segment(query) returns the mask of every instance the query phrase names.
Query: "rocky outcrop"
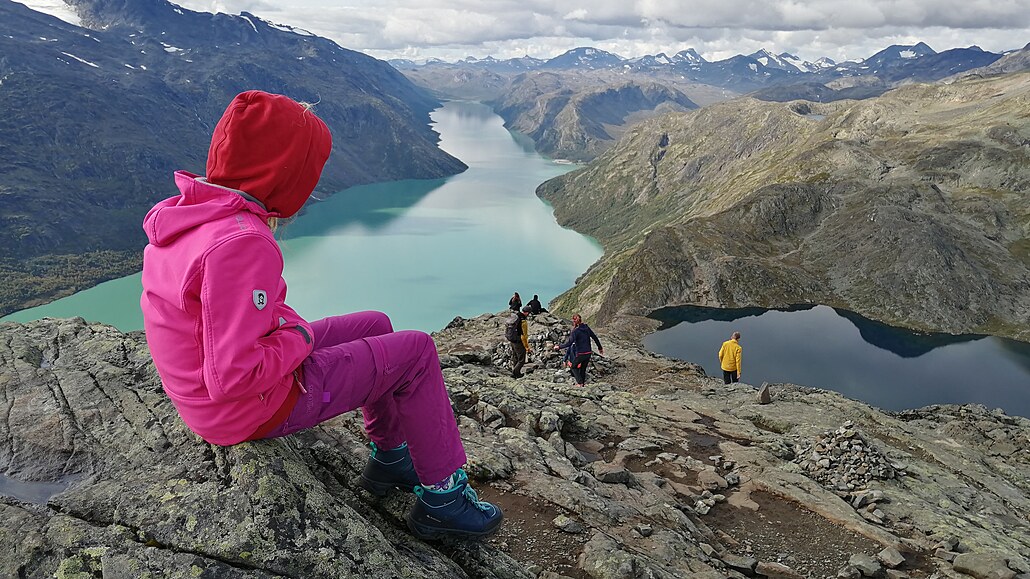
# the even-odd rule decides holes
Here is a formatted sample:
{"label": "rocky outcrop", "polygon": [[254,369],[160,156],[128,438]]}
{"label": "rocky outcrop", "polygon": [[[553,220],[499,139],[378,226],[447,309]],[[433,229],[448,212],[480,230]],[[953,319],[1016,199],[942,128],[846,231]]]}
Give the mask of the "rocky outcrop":
{"label": "rocky outcrop", "polygon": [[[781,384],[770,385],[772,403],[760,405],[754,388],[743,384],[727,386],[702,374],[697,366],[650,354],[605,333],[605,375],[593,374],[584,389],[558,379],[551,342],[569,330],[565,323],[546,314],[531,318],[532,351],[526,377],[515,381],[492,360],[503,340],[504,314],[488,314],[469,320],[458,319],[435,336],[477,491],[506,510],[506,525],[490,541],[427,543],[412,538],[401,520],[413,498],[401,493],[380,501],[356,488],[355,479],[367,456],[358,412],[290,437],[223,448],[206,444],[185,428],[161,390],[141,333],[126,334],[77,319],[0,325],[0,577],[160,576],[165,577],[712,577],[959,577],[1027,574],[1030,548],[1030,421],[974,406],[943,406],[889,414],[831,392]],[[828,488],[797,461],[799,449],[819,443],[834,460],[857,441],[891,464],[895,476],[854,480],[854,489]],[[877,520],[862,515],[874,503]]]}
{"label": "rocky outcrop", "polygon": [[581,311],[603,325],[669,305],[785,307],[800,304],[828,304],[896,325],[956,333],[988,333],[1030,340],[1030,260],[1027,225],[1030,211],[1023,193],[1030,184],[1029,126],[1023,112],[1030,101],[1030,74],[1025,73],[939,85],[913,85],[861,102],[773,104],[742,98],[693,112],[644,122],[589,166],[543,184],[537,192],[553,205],[559,222],[602,241],[607,254],[570,291],[551,304],[559,311]]}

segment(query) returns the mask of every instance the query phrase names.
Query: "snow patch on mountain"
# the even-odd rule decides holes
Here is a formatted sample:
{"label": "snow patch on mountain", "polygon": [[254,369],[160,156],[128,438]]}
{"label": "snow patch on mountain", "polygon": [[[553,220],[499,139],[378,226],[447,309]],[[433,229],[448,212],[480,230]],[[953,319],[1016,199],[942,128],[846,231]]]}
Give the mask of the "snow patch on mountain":
{"label": "snow patch on mountain", "polygon": [[241,14],[240,17],[246,20],[251,26],[255,32],[259,32],[257,27],[254,23],[248,16]]}
{"label": "snow patch on mountain", "polygon": [[61,0],[16,0],[21,4],[35,11],[53,16],[63,21],[76,26],[82,26],[81,19],[75,10]]}
{"label": "snow patch on mountain", "polygon": [[61,54],[65,55],[78,61],[85,64],[95,68],[100,68],[99,65],[81,58],[73,54],[65,52],[61,52]]}
{"label": "snow patch on mountain", "polygon": [[792,54],[784,52],[779,55],[779,58],[784,62],[792,66],[800,72],[814,72],[822,68],[816,63],[806,61]]}
{"label": "snow patch on mountain", "polygon": [[694,48],[689,48],[679,52],[674,56],[674,60],[679,61],[684,61],[690,63],[701,63],[706,62],[704,58],[699,55]]}
{"label": "snow patch on mountain", "polygon": [[264,23],[274,29],[286,32],[297,34],[303,36],[315,36],[314,34],[304,29],[298,28],[291,26],[272,22],[263,20]]}

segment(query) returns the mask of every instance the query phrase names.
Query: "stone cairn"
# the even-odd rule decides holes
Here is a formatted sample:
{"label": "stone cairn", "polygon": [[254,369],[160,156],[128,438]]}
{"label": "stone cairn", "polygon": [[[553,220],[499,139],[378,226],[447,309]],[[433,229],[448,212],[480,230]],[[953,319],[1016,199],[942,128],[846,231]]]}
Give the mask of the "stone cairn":
{"label": "stone cairn", "polygon": [[888,500],[882,491],[866,489],[872,480],[890,480],[906,475],[905,465],[893,462],[868,442],[852,421],[847,421],[839,429],[825,432],[808,445],[796,444],[794,461],[808,476],[850,503],[863,518],[877,524],[883,524],[885,520],[884,514],[877,505]]}
{"label": "stone cairn", "polygon": [[[554,351],[554,345],[559,345],[568,339],[571,329],[569,324],[559,323],[530,334],[528,340],[532,351],[529,355],[527,364],[522,368],[525,374],[536,373],[555,383],[562,383],[572,380],[569,371],[564,365],[564,351]],[[591,359],[588,373],[593,378],[599,378],[610,374],[614,369],[615,363],[609,358],[600,356],[595,352]],[[494,366],[510,369],[511,349],[510,343],[502,337],[492,352],[491,361]]]}

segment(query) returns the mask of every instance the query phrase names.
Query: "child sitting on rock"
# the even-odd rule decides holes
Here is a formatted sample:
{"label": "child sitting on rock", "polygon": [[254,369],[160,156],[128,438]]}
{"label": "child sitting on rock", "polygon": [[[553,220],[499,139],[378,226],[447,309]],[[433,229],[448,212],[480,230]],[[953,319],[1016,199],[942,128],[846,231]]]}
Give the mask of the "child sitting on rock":
{"label": "child sitting on rock", "polygon": [[235,97],[216,126],[208,153],[205,178],[180,170],[174,177],[181,194],[158,203],[147,215],[143,225],[150,241],[144,252],[142,308],[147,341],[166,392],[189,428],[208,442],[221,445],[285,436],[361,406],[372,452],[359,483],[378,496],[395,487],[415,492],[418,498],[406,520],[414,533],[423,538],[446,534],[485,536],[497,530],[503,518],[498,507],[478,499],[461,467],[466,460],[432,338],[422,331],[394,331],[386,314],[367,311],[307,322],[286,304],[283,256],[273,234],[278,219],[295,215],[314,190],[331,150],[331,135],[326,125],[308,107],[281,95],[249,90]]}

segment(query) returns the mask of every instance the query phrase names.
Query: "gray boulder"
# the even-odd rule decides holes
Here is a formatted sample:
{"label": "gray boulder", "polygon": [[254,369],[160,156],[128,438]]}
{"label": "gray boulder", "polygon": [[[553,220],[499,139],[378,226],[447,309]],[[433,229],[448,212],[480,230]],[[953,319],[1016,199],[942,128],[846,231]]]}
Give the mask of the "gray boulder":
{"label": "gray boulder", "polygon": [[21,492],[0,500],[0,577],[98,576],[245,577],[411,577],[528,576],[514,560],[484,543],[450,557],[409,534],[402,517],[412,500],[406,496],[378,502],[353,486],[366,454],[361,440],[341,426],[327,426],[283,439],[219,447],[206,443],[186,429],[163,392],[141,333],[123,334],[109,327],[74,319],[0,326],[0,397],[4,411],[0,427],[0,462],[6,475],[44,493]]}
{"label": "gray boulder", "polygon": [[956,571],[980,579],[1011,579],[1016,576],[1016,572],[1008,567],[1008,557],[1000,553],[962,553],[955,557],[953,564]]}

